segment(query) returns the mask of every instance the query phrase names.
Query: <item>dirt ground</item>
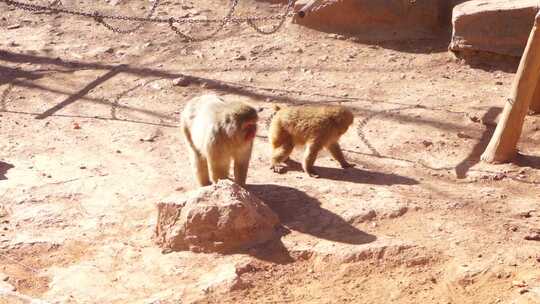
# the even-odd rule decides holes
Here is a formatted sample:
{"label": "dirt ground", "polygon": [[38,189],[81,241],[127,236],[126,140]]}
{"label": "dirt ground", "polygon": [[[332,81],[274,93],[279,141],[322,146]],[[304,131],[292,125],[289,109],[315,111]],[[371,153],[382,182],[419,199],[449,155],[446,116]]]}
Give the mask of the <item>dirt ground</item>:
{"label": "dirt ground", "polygon": [[[430,40],[374,43],[309,30],[287,22],[277,34],[264,36],[245,25],[228,27],[214,39],[186,44],[164,25],[148,25],[135,34],[118,35],[88,19],[64,15],[32,14],[0,5],[0,263],[0,303],[38,303],[37,298],[50,303],[518,303],[540,303],[540,242],[525,239],[539,229],[540,118],[529,115],[519,147],[521,154],[513,164],[491,165],[479,163],[479,158],[494,129],[496,118],[502,109],[516,68],[515,61],[471,66],[447,52],[448,36]],[[163,254],[151,239],[157,214],[154,203],[169,195],[194,189],[185,147],[178,127],[180,110],[189,98],[211,92],[230,98],[238,98],[263,108],[248,178],[249,188],[276,212],[288,232],[280,239],[242,254],[225,255],[178,252]],[[324,152],[317,161],[322,178],[311,179],[294,167],[283,176],[270,172],[267,127],[273,104],[343,104],[354,110],[355,122],[341,140],[347,157],[358,167],[344,171]],[[210,18],[224,15],[226,1],[167,1],[158,7],[158,17],[173,13]],[[77,8],[142,15],[147,6],[143,1],[117,5],[82,2]],[[242,0],[238,11],[243,14],[280,12],[279,6]],[[210,31],[210,27],[198,26],[191,30],[192,35]],[[185,80],[183,86],[174,84],[179,77]],[[292,158],[299,160],[300,150]]]}

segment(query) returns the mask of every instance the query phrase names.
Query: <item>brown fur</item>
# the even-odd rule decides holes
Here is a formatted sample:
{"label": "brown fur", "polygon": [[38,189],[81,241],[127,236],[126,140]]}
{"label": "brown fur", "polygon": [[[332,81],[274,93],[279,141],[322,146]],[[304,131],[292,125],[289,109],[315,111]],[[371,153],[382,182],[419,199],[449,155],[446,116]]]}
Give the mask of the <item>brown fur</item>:
{"label": "brown fur", "polygon": [[240,186],[245,186],[248,168],[252,150],[252,146],[255,135],[258,116],[254,108],[244,103],[236,101],[225,101],[214,95],[204,95],[195,98],[188,102],[182,113],[181,125],[189,150],[193,169],[199,186],[206,186],[219,180],[228,178],[231,161],[234,161],[234,179]]}
{"label": "brown fur", "polygon": [[272,119],[270,127],[270,140],[272,147],[272,168],[275,172],[282,173],[284,170],[283,162],[288,159],[290,154],[296,145],[306,145],[305,156],[302,166],[304,171],[311,176],[318,177],[318,174],[314,171],[313,166],[318,153],[322,148],[326,148],[331,154],[340,164],[342,168],[353,167],[345,159],[338,143],[339,138],[346,132],[348,128],[353,122],[353,115],[351,111],[344,107],[340,106],[297,106],[280,108],[279,106],[275,106],[276,113]]}

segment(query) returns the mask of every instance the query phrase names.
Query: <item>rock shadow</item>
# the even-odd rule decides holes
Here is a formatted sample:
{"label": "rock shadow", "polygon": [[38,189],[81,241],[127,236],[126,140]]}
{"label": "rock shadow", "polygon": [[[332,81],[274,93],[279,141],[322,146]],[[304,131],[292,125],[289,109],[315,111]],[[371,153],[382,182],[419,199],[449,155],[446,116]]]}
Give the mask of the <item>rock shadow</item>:
{"label": "rock shadow", "polygon": [[258,185],[248,185],[247,189],[258,197],[270,207],[279,217],[282,224],[289,229],[293,230],[331,241],[357,245],[370,243],[376,240],[376,236],[363,232],[347,222],[338,215],[320,206],[321,204],[318,200],[295,188],[271,184],[262,184]]}
{"label": "rock shadow", "polygon": [[258,259],[276,264],[287,264],[295,262],[295,258],[291,256],[288,250],[282,242],[281,239],[275,239],[259,245],[254,247],[247,251],[247,254]]}
{"label": "rock shadow", "polygon": [[[320,176],[320,178],[332,180],[366,184],[379,185],[415,185],[420,183],[417,180],[395,174],[389,174],[385,173],[368,171],[360,169],[354,167],[345,169],[341,168],[321,167],[316,166],[315,169]],[[303,172],[301,165],[299,162],[290,159],[286,161],[287,166],[285,171],[298,171]]]}
{"label": "rock shadow", "polygon": [[7,171],[8,171],[13,168],[14,168],[14,165],[1,161],[0,162],[0,180],[7,180],[6,173],[7,175]]}
{"label": "rock shadow", "polygon": [[478,69],[490,72],[499,71],[507,73],[516,73],[520,63],[521,57],[514,57],[514,56],[498,54],[485,51],[467,50],[463,50],[459,51],[452,51],[452,53],[456,58],[464,60],[471,68]]}

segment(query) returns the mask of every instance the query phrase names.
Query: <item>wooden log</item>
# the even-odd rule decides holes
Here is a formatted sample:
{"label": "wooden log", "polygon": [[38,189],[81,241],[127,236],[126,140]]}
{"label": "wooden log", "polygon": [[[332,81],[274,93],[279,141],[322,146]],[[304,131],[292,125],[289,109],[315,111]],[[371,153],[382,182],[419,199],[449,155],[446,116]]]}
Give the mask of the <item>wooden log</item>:
{"label": "wooden log", "polygon": [[540,83],[536,85],[538,86],[537,87],[533,96],[529,109],[532,114],[539,114],[540,112]]}
{"label": "wooden log", "polygon": [[524,53],[522,57],[508,98],[496,129],[486,149],[482,155],[481,160],[492,163],[498,163],[507,162],[513,159],[517,153],[516,145],[521,135],[525,117],[527,114],[540,78],[540,11],[536,16]]}

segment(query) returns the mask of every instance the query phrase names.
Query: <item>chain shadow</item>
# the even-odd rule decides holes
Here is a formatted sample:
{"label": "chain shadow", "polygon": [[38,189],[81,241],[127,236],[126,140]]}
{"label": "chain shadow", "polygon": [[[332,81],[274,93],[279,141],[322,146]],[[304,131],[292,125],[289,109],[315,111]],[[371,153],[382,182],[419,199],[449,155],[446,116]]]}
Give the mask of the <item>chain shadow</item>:
{"label": "chain shadow", "polygon": [[114,77],[120,73],[123,67],[124,66],[119,66],[116,68],[112,69],[106,73],[100,76],[96,79],[88,84],[83,88],[76,93],[71,95],[67,98],[44,112],[40,114],[35,117],[37,119],[44,119],[48,117],[67,106],[75,102],[84,96],[88,94],[91,90],[95,88]]}
{"label": "chain shadow", "polygon": [[[214,90],[218,92],[233,94],[249,97],[255,100],[262,100],[268,102],[283,102],[289,104],[307,104],[337,102],[348,102],[361,101],[378,102],[375,100],[364,99],[358,98],[344,98],[330,95],[318,94],[325,100],[317,101],[312,99],[291,97],[291,93],[300,95],[305,92],[295,91],[285,91],[280,94],[270,94],[274,89],[252,87],[239,83],[234,83],[190,75],[151,68],[126,65],[104,64],[93,62],[65,61],[59,58],[54,59],[48,57],[15,53],[3,50],[0,50],[0,60],[16,63],[22,63],[47,64],[74,69],[83,69],[110,70],[102,77],[109,78],[115,75],[114,71],[144,77],[155,77],[165,79],[175,79],[182,78],[186,79],[187,85],[196,84],[205,89]],[[454,130],[462,130],[463,128],[456,124],[446,122],[408,117],[405,115],[396,114],[391,118],[384,114],[384,118],[390,120],[397,120],[410,123],[430,125],[441,129]],[[352,109],[362,111],[368,115],[381,112],[365,107],[352,107]],[[64,101],[64,105],[59,105],[48,110],[42,116],[53,113],[56,108],[63,106],[67,103],[71,103],[75,101],[73,98],[69,98]],[[81,94],[85,89],[78,93],[79,98],[84,98]],[[97,80],[86,87],[96,85]],[[329,98],[334,99],[329,101]]]}
{"label": "chain shadow", "polygon": [[261,184],[257,185],[248,185],[247,189],[258,197],[268,205],[273,211],[277,213],[281,222],[289,229],[314,236],[315,237],[335,242],[358,245],[370,243],[376,240],[376,236],[367,233],[358,229],[344,220],[338,215],[322,207],[320,201],[295,188],[271,184]]}
{"label": "chain shadow", "polygon": [[17,81],[17,78],[22,78],[32,80],[38,79],[44,76],[32,71],[28,71],[17,69],[9,68],[11,67],[0,66],[0,85],[7,84],[7,86],[1,94],[0,97],[0,110],[5,111],[7,108],[7,99],[11,92],[15,88],[14,82]]}
{"label": "chain shadow", "polygon": [[0,180],[7,180],[7,179],[6,175],[9,170],[15,167],[15,166],[11,164],[6,162],[0,161]]}

